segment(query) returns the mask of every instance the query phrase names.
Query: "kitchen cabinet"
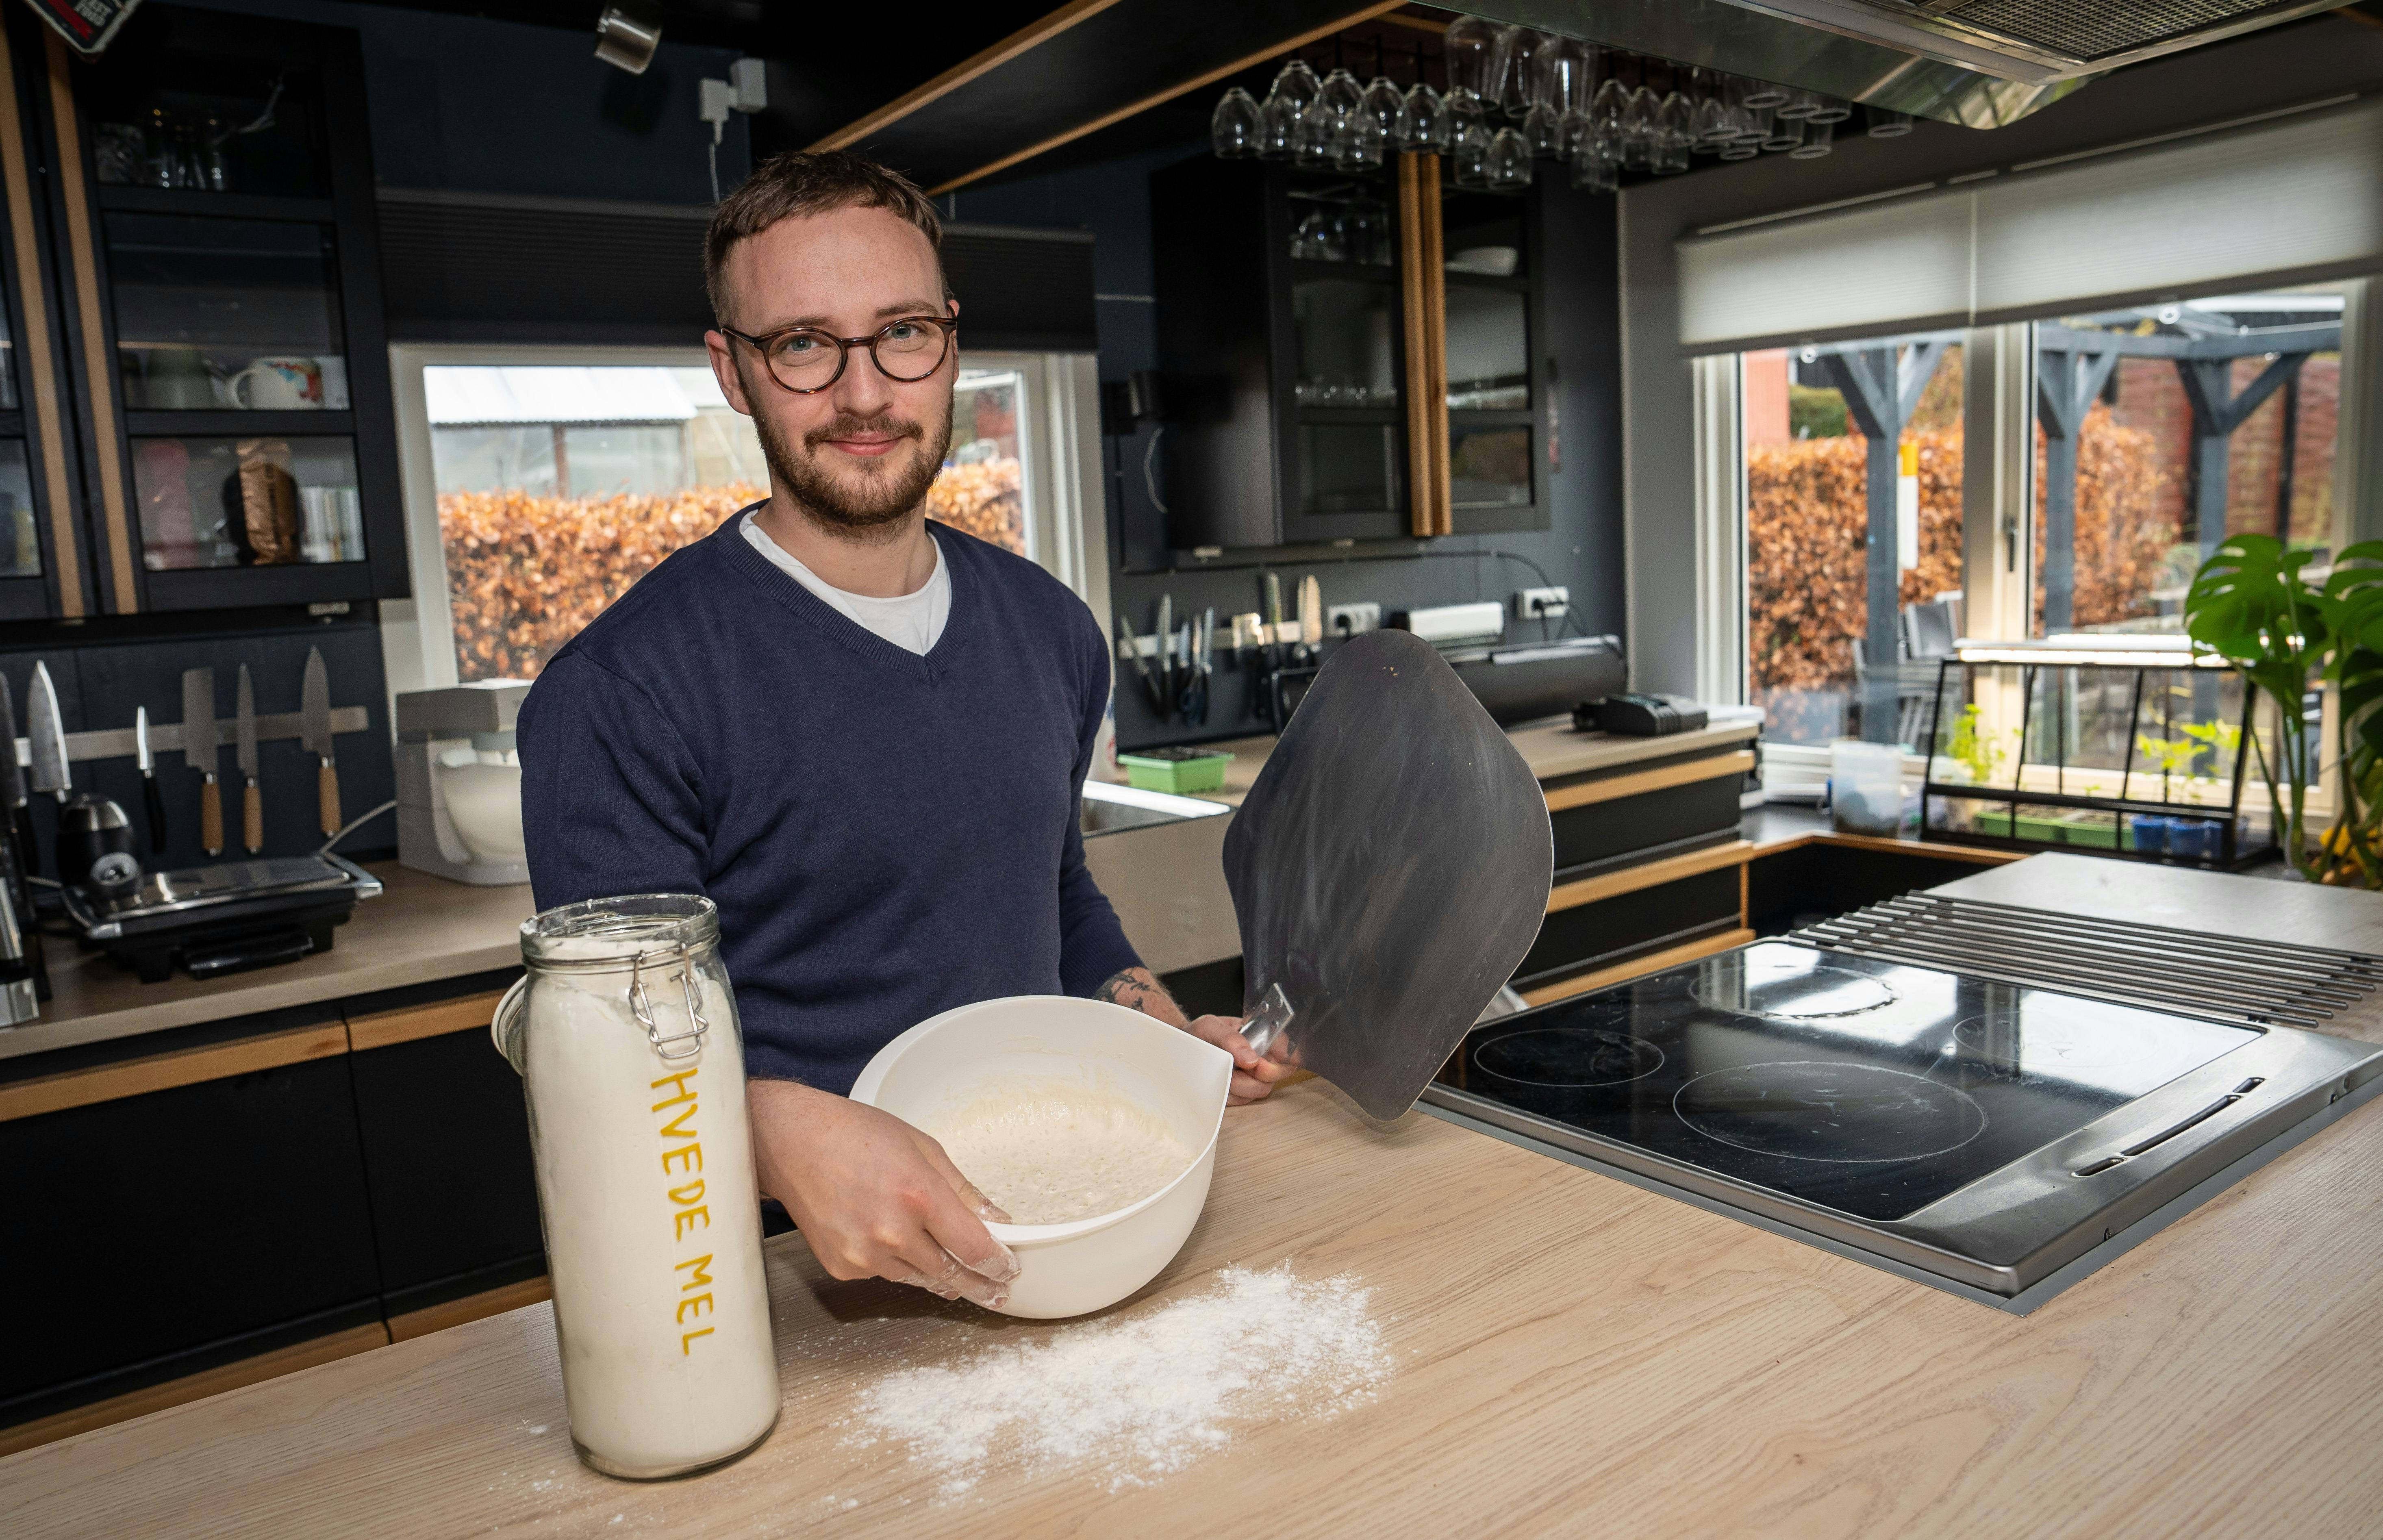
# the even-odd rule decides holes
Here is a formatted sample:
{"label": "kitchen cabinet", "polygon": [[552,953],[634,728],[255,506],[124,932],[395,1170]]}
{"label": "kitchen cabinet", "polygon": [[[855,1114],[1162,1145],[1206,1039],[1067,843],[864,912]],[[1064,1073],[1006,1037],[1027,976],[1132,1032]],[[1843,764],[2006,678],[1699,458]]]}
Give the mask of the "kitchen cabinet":
{"label": "kitchen cabinet", "polygon": [[0,1311],[41,1329],[20,1332],[0,1361],[0,1447],[93,1415],[95,1402],[148,1410],[204,1393],[245,1363],[377,1345],[542,1298],[543,1253],[521,1083],[486,1035],[507,970],[0,1061],[0,1156],[19,1177],[0,1193],[0,1226],[24,1242],[0,1253]]}
{"label": "kitchen cabinet", "polygon": [[1546,528],[1547,501],[1536,411],[1546,392],[1539,192],[1507,198],[1442,185],[1438,156],[1402,155],[1378,177],[1312,171],[1284,165],[1198,158],[1154,174],[1152,194],[1168,529],[1173,546],[1229,548]]}
{"label": "kitchen cabinet", "polygon": [[318,1057],[0,1122],[0,1159],[15,1176],[0,1191],[0,1228],[13,1238],[0,1274],[0,1310],[12,1324],[9,1352],[0,1355],[0,1426],[37,1419],[80,1403],[378,1320],[380,1304],[365,1182],[346,1063]]}
{"label": "kitchen cabinet", "polygon": [[[54,401],[55,425],[36,413],[29,446],[68,463],[33,497],[36,536],[46,536],[40,608],[12,610],[0,575],[0,613],[129,613],[402,597],[407,587],[360,51],[352,31],[157,5],[145,8],[101,60],[76,63],[45,30],[12,16],[6,29],[17,134],[0,134],[11,219],[11,327],[53,326],[49,360],[15,359],[36,401]],[[7,421],[0,416],[0,494],[8,494]],[[19,180],[44,192],[19,203]]]}

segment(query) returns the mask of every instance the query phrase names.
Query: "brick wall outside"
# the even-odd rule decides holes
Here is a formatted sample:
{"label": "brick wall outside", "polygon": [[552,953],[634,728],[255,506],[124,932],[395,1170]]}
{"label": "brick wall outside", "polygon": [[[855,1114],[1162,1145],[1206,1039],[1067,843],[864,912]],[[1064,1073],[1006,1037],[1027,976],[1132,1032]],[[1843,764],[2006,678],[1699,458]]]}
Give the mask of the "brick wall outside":
{"label": "brick wall outside", "polygon": [[[2174,363],[2160,359],[2122,359],[2117,371],[2116,421],[2151,435],[2159,464],[2169,473],[2155,498],[2155,515],[2162,527],[2183,534],[2191,516],[2192,413]],[[2290,534],[2297,541],[2322,543],[2329,536],[2340,379],[2339,354],[2315,354],[2302,367]],[[2275,531],[2284,402],[2280,389],[2238,427],[2230,441],[2227,533]],[[2241,391],[2266,366],[2266,359],[2254,357],[2235,362],[2232,387]]]}

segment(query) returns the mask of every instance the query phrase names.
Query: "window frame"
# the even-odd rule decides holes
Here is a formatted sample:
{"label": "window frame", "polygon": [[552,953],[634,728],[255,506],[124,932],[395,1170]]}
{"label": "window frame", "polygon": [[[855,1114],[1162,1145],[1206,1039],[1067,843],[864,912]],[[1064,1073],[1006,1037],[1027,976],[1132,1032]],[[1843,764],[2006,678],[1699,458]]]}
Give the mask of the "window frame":
{"label": "window frame", "polygon": [[[392,701],[398,693],[455,686],[460,681],[444,548],[438,526],[433,440],[423,371],[442,366],[693,366],[709,363],[702,347],[406,342],[388,347],[397,425],[401,498],[413,598],[382,600],[379,611],[385,674]],[[1097,373],[1093,354],[963,351],[957,362],[963,370],[1016,370],[1028,405],[1019,445],[1031,556],[1084,599],[1105,632],[1110,623],[1105,505],[1101,494]]]}

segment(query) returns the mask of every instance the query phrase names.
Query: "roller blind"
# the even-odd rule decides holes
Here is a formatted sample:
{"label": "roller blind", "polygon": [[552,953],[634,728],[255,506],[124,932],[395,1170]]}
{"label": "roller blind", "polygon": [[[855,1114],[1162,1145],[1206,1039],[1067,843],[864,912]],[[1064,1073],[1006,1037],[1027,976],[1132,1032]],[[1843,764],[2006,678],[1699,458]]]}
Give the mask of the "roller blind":
{"label": "roller blind", "polygon": [[1682,344],[1691,353],[1929,326],[1991,324],[2249,284],[2304,281],[2383,269],[2383,101],[2351,105],[1874,203],[1679,241]]}

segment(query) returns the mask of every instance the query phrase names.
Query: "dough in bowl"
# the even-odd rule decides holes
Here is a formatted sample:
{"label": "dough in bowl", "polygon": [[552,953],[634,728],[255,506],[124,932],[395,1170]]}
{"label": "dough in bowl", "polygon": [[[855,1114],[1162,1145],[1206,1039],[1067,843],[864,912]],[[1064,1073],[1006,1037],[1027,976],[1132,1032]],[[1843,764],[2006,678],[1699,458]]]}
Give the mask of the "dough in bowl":
{"label": "dough in bowl", "polygon": [[1157,1192],[1184,1173],[1195,1158],[1166,1122],[1115,1093],[1083,1087],[1045,1084],[993,1090],[946,1115],[926,1130],[941,1142],[956,1166],[1018,1225],[1061,1224],[1117,1212]]}

